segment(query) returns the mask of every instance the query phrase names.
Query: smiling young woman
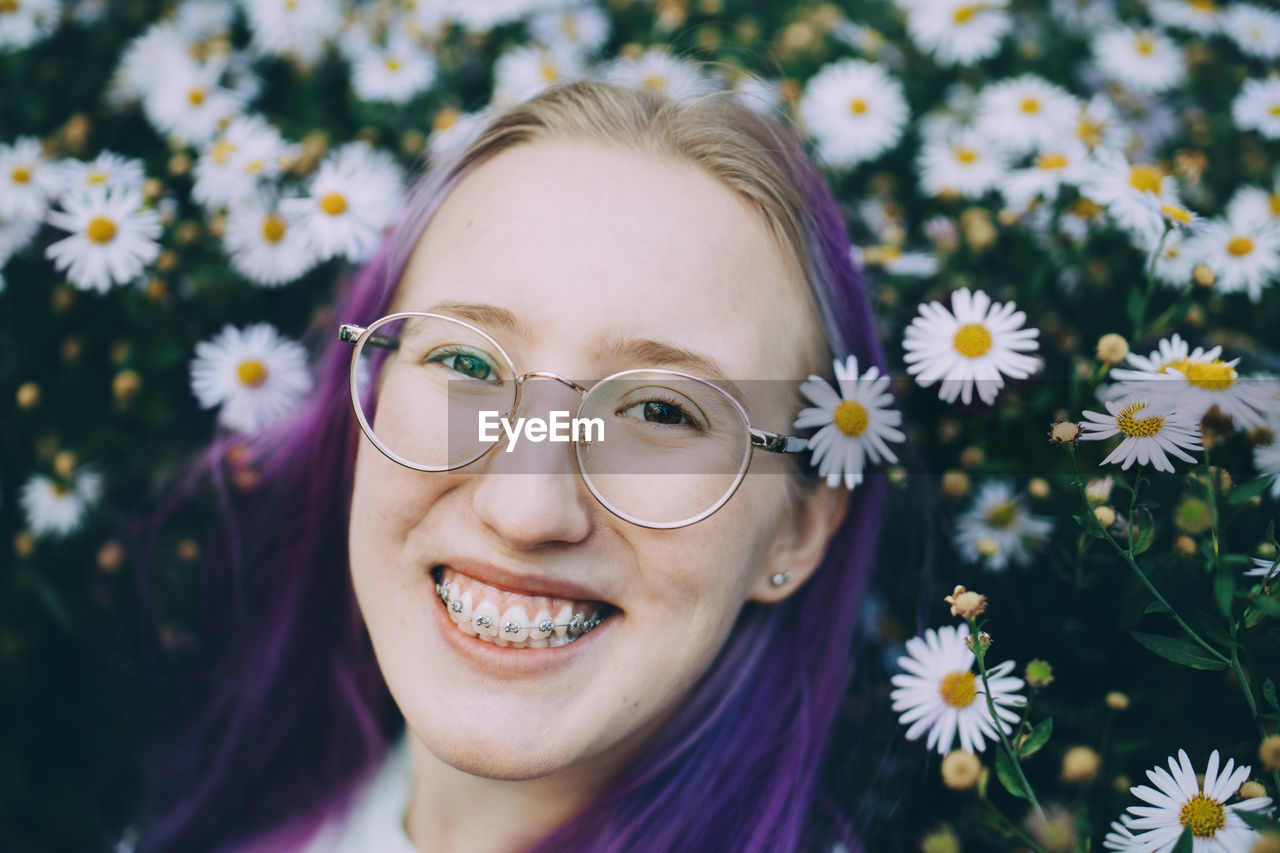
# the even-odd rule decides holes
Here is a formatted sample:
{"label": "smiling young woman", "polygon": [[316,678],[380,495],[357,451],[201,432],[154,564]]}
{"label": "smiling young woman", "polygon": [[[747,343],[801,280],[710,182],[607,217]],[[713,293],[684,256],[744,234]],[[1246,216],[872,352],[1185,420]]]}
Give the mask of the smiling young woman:
{"label": "smiling young woman", "polygon": [[[869,307],[832,194],[790,130],[720,94],[682,102],[586,80],[554,88],[496,115],[470,148],[427,173],[383,250],[340,298],[332,316],[344,329],[318,357],[317,393],[290,424],[260,435],[252,448],[263,479],[228,517],[227,552],[210,557],[206,602],[211,677],[201,678],[198,708],[158,742],[141,850],[620,851],[792,851],[857,845],[842,809],[852,793],[821,784],[839,708],[852,677],[855,624],[878,533],[884,489],[872,476],[851,492],[822,484],[793,438],[801,381],[849,355],[884,369]],[[602,440],[474,443],[480,411],[547,420],[556,412],[600,416]]]}

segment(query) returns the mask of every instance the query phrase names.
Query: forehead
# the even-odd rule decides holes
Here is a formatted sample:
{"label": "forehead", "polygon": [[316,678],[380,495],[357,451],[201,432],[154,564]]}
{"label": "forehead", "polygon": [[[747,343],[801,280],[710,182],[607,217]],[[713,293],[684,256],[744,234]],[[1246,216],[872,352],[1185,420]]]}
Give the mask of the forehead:
{"label": "forehead", "polygon": [[513,341],[515,349],[537,350],[537,357],[556,359],[544,367],[588,376],[603,366],[588,363],[584,354],[601,341],[630,337],[657,340],[708,355],[734,378],[803,378],[819,328],[803,275],[770,231],[762,214],[712,175],[694,165],[620,147],[573,141],[541,141],[508,149],[475,168],[454,187],[420,238],[396,295],[394,310],[427,310],[443,301],[492,304],[517,314],[533,339]]}

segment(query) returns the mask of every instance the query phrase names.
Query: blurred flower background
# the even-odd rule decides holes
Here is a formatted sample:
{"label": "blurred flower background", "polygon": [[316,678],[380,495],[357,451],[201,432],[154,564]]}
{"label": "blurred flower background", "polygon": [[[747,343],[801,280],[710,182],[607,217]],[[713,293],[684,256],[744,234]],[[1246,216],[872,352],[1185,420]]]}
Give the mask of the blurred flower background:
{"label": "blurred flower background", "polygon": [[[140,624],[130,523],[162,502],[192,456],[218,433],[249,435],[289,414],[310,391],[309,352],[335,328],[326,305],[395,219],[410,175],[468,142],[490,111],[558,82],[589,76],[690,98],[716,88],[798,123],[836,189],[880,319],[893,381],[851,364],[812,384],[804,428],[825,430],[823,474],[834,483],[888,476],[896,503],[864,615],[868,643],[840,750],[875,744],[859,768],[872,850],[1280,850],[1280,827],[1270,816],[1280,779],[1280,590],[1276,533],[1280,472],[1280,11],[1244,0],[870,0],[866,2],[329,0],[0,0],[0,525],[0,850],[109,850],[132,824],[142,777],[136,746],[148,726],[136,657],[149,630],[177,668],[191,653],[204,518],[176,516],[154,545],[155,569],[144,586],[161,624]],[[233,489],[255,488],[253,460],[234,449],[225,462]]]}

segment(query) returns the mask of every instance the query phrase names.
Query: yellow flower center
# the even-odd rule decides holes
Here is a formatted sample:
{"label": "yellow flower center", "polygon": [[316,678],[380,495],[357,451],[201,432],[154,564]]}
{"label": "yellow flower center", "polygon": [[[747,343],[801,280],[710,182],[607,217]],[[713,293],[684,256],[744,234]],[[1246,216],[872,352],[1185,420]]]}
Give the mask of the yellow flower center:
{"label": "yellow flower center", "polygon": [[345,197],[339,193],[334,192],[326,195],[320,201],[320,207],[327,215],[336,216],[340,215],[346,211],[348,206]]}
{"label": "yellow flower center", "polygon": [[1134,437],[1149,437],[1157,435],[1162,431],[1165,421],[1163,416],[1155,416],[1144,418],[1134,418],[1135,414],[1148,407],[1148,402],[1140,401],[1131,404],[1122,409],[1116,417],[1116,423],[1119,430],[1127,436]]}
{"label": "yellow flower center", "polygon": [[971,164],[977,160],[979,156],[978,152],[971,148],[963,146],[955,149],[955,158],[961,163],[966,165]]}
{"label": "yellow flower center", "polygon": [[1064,154],[1058,153],[1039,154],[1036,160],[1036,167],[1045,170],[1062,169],[1068,165],[1068,159]]}
{"label": "yellow flower center", "polygon": [[285,0],[284,4],[284,8],[288,11],[293,11],[296,7],[296,0]]}
{"label": "yellow flower center", "polygon": [[1190,211],[1185,208],[1175,205],[1162,205],[1161,210],[1163,215],[1174,221],[1185,224],[1189,224],[1192,220]]}
{"label": "yellow flower center", "polygon": [[0,0],[0,14],[16,13],[20,7],[18,0]]}
{"label": "yellow flower center", "polygon": [[269,214],[264,220],[262,224],[262,235],[265,240],[273,244],[278,242],[283,239],[287,231],[287,225],[281,218],[274,214]]}
{"label": "yellow flower center", "polygon": [[1016,503],[1012,501],[1004,501],[992,507],[986,514],[985,519],[990,527],[997,529],[1006,529],[1012,526],[1018,518],[1019,509]]}
{"label": "yellow flower center", "polygon": [[110,243],[116,235],[117,227],[113,221],[105,217],[100,216],[91,220],[86,229],[86,235],[91,242],[99,244]]}
{"label": "yellow flower center", "polygon": [[563,35],[569,39],[576,41],[578,38],[578,30],[575,17],[571,14],[564,14],[561,19],[561,30]]}
{"label": "yellow flower center", "polygon": [[1143,55],[1150,55],[1154,53],[1155,47],[1154,39],[1147,33],[1139,33],[1135,39],[1135,48],[1137,52]]}
{"label": "yellow flower center", "polygon": [[387,70],[392,72],[396,72],[400,70],[403,64],[396,58],[389,57],[385,59],[384,64]]}
{"label": "yellow flower center", "polygon": [[1280,117],[1280,103],[1273,105],[1269,108],[1269,112],[1272,117]]}
{"label": "yellow flower center", "polygon": [[30,182],[32,177],[31,171],[28,168],[19,166],[13,169],[11,173],[11,179],[16,184],[26,184]]}
{"label": "yellow flower center", "polygon": [[256,174],[261,171],[265,164],[260,158],[259,160],[255,160],[249,163],[244,166],[244,171],[249,174]]}
{"label": "yellow flower center", "polygon": [[974,4],[970,5],[966,5],[956,8],[953,14],[953,21],[957,24],[964,24],[969,21],[983,8],[981,4]]}
{"label": "yellow flower center", "polygon": [[834,410],[833,420],[838,429],[845,435],[852,437],[856,437],[860,435],[867,429],[869,422],[868,414],[863,406],[853,401],[842,401]]}
{"label": "yellow flower center", "polygon": [[94,172],[88,174],[86,177],[86,183],[93,185],[97,185],[106,183],[109,177],[106,173],[100,172]]}
{"label": "yellow flower center", "polygon": [[560,75],[556,65],[549,61],[544,61],[540,63],[540,74],[543,80],[548,83],[556,81]]}
{"label": "yellow flower center", "polygon": [[1088,198],[1082,196],[1073,203],[1070,209],[1072,214],[1084,219],[1092,219],[1100,216],[1103,212],[1103,208],[1099,205]]}
{"label": "yellow flower center", "polygon": [[1217,831],[1226,827],[1225,810],[1220,803],[1205,796],[1203,792],[1199,792],[1180,808],[1178,819],[1181,825],[1190,827],[1194,838],[1214,838]]}
{"label": "yellow flower center", "polygon": [[1033,97],[1027,97],[1022,100],[1020,106],[1021,111],[1028,114],[1036,114],[1040,112],[1040,104],[1038,100]]}
{"label": "yellow flower center", "polygon": [[1226,249],[1229,254],[1236,257],[1241,257],[1246,256],[1253,252],[1254,248],[1254,243],[1248,236],[1240,235],[1235,235],[1227,244]]}
{"label": "yellow flower center", "polygon": [[448,129],[456,124],[461,115],[460,111],[454,108],[445,108],[438,112],[434,118],[433,123],[433,130],[437,132]]}
{"label": "yellow flower center", "polygon": [[1217,8],[1216,3],[1211,0],[1189,0],[1188,5],[1196,11],[1207,14],[1215,12]]}
{"label": "yellow flower center", "polygon": [[199,89],[190,89],[187,95],[187,98],[190,104],[197,106],[201,105],[205,100],[206,96],[206,91]]}
{"label": "yellow flower center", "polygon": [[982,324],[970,324],[962,327],[955,333],[953,340],[953,347],[959,354],[971,359],[980,357],[989,351],[993,342],[990,332]]}
{"label": "yellow flower center", "polygon": [[1280,192],[1270,194],[1269,199],[1269,206],[1270,214],[1274,217],[1280,217]]}
{"label": "yellow flower center", "polygon": [[643,78],[642,87],[647,90],[661,92],[666,90],[667,86],[667,79],[662,75],[654,73],[650,73]]}
{"label": "yellow flower center", "polygon": [[867,111],[868,106],[865,100],[861,98],[854,98],[849,105],[850,112],[856,115],[862,115]]}
{"label": "yellow flower center", "polygon": [[1184,359],[1168,366],[1184,375],[1189,383],[1198,387],[1213,391],[1224,391],[1231,387],[1237,379],[1237,372],[1220,359],[1212,362],[1193,362],[1188,359]]}
{"label": "yellow flower center", "polygon": [[1159,193],[1163,176],[1160,170],[1154,166],[1145,164],[1131,166],[1129,178],[1129,182],[1131,186],[1141,192]]}
{"label": "yellow flower center", "polygon": [[1102,134],[1107,125],[1104,121],[1092,119],[1083,114],[1078,120],[1076,130],[1078,136],[1091,150],[1101,143]]}
{"label": "yellow flower center", "polygon": [[976,678],[971,671],[952,671],[943,677],[939,685],[939,693],[946,704],[959,709],[965,708],[972,704],[976,698],[977,688]]}
{"label": "yellow flower center", "polygon": [[[55,497],[61,498],[67,496],[71,491],[69,487],[62,483],[54,481],[51,487]],[[0,7],[0,11],[4,10]]]}
{"label": "yellow flower center", "polygon": [[225,165],[229,159],[236,151],[236,146],[224,140],[220,140],[213,148],[211,152],[211,156],[216,165],[221,166]]}
{"label": "yellow flower center", "polygon": [[239,382],[246,387],[254,388],[263,384],[267,380],[268,369],[262,361],[254,359],[242,361],[237,367],[236,374]]}

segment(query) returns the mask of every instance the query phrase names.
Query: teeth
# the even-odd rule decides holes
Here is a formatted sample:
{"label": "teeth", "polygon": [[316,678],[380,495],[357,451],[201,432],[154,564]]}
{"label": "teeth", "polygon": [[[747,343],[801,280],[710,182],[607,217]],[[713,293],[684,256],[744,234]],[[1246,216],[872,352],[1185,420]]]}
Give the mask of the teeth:
{"label": "teeth", "polygon": [[501,616],[501,628],[500,637],[510,643],[521,643],[529,638],[530,632],[528,625],[529,619],[526,609],[519,605],[512,605]]}
{"label": "teeth", "polygon": [[[466,634],[487,640],[500,647],[521,648],[543,648],[567,645],[603,622],[599,609],[564,600],[532,597],[528,606],[510,601],[511,594],[500,595],[498,601],[507,600],[506,610],[499,610],[499,604],[487,597],[486,588],[482,583],[474,587],[452,578],[438,580],[436,590],[450,619]],[[534,617],[530,620],[529,611],[534,610]]]}
{"label": "teeth", "polygon": [[551,629],[539,627],[549,622],[553,623],[552,616],[550,610],[544,607],[539,609],[534,617],[529,635],[531,641],[545,640],[552,633]]}
{"label": "teeth", "polygon": [[564,603],[553,618],[555,624],[553,629],[555,637],[562,639],[565,638],[568,632],[568,624],[574,615],[571,603]]}
{"label": "teeth", "polygon": [[472,624],[477,634],[491,639],[499,636],[499,624],[500,614],[496,604],[489,601],[482,601],[472,612]]}

